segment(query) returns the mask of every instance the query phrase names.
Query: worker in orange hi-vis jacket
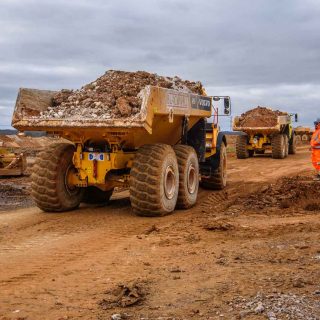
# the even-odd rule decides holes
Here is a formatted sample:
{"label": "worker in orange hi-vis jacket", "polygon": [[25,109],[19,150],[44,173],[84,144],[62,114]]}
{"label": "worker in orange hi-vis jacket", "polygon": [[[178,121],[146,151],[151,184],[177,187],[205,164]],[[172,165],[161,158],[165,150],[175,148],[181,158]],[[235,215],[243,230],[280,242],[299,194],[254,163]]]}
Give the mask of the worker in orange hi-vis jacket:
{"label": "worker in orange hi-vis jacket", "polygon": [[315,131],[313,135],[312,136],[311,141],[312,159],[312,163],[317,172],[317,179],[319,179],[320,181],[320,118],[319,118],[314,122],[315,126]]}

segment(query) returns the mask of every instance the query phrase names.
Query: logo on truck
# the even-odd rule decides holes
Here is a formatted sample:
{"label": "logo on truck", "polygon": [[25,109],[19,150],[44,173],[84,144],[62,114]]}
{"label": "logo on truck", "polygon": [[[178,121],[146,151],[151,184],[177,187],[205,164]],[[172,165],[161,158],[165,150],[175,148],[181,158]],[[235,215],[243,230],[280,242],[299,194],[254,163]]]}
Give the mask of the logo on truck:
{"label": "logo on truck", "polygon": [[191,107],[194,109],[204,110],[207,111],[211,111],[211,98],[202,96],[192,95],[191,100]]}
{"label": "logo on truck", "polygon": [[186,93],[172,92],[168,92],[167,95],[167,107],[182,108],[187,109],[185,108],[190,108],[195,109],[207,111],[211,111],[211,98],[202,96],[195,95],[191,95]]}

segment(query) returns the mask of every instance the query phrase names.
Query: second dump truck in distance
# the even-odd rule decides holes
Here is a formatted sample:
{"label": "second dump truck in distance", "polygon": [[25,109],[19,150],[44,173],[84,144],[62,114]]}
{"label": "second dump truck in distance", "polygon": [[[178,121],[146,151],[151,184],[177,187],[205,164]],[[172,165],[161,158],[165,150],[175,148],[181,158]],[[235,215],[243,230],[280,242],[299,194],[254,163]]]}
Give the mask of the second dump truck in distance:
{"label": "second dump truck in distance", "polygon": [[272,156],[275,159],[284,159],[290,154],[296,154],[296,138],[294,130],[292,126],[292,117],[294,117],[297,122],[297,114],[289,114],[285,112],[277,111],[264,107],[258,107],[248,111],[240,116],[234,118],[233,123],[233,130],[242,132],[242,134],[237,137],[236,146],[236,154],[238,159],[243,159],[251,157],[255,154],[264,154],[267,150],[271,150]]}

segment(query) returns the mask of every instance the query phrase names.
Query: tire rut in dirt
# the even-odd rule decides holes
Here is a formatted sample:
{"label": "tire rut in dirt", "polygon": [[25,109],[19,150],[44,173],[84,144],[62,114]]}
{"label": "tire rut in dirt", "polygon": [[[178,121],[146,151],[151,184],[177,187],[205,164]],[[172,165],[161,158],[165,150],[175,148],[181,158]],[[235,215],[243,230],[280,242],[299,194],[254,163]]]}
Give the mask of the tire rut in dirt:
{"label": "tire rut in dirt", "polygon": [[[64,225],[63,220],[57,227],[54,220],[49,223],[58,228],[58,232],[54,232],[50,229],[23,241],[0,244],[0,257],[4,262],[4,266],[8,271],[0,276],[0,285],[6,284],[9,285],[16,284],[20,286],[22,281],[31,281],[29,279],[46,277],[51,273],[63,268],[72,268],[73,261],[88,261],[93,260],[103,253],[113,255],[117,250],[117,246],[130,242],[130,239],[143,232],[150,226],[150,221],[141,223],[137,226],[136,222],[137,218],[129,215],[123,216],[114,214],[111,218],[111,222],[99,217],[100,223],[95,223],[95,227],[88,225],[80,226],[76,226],[76,230],[69,232],[72,222],[68,221],[68,228],[64,230]],[[24,268],[12,267],[20,264],[24,265]],[[102,209],[96,209],[103,213]]]}
{"label": "tire rut in dirt", "polygon": [[179,191],[178,196],[177,203],[176,207],[180,209],[187,209],[192,207],[196,203],[197,199],[199,184],[199,165],[197,155],[193,147],[185,145],[177,145],[173,147],[177,158],[179,171]]}
{"label": "tire rut in dirt", "polygon": [[51,145],[45,150],[39,153],[32,171],[31,195],[37,206],[42,210],[48,212],[58,212],[71,210],[78,207],[82,199],[83,193],[83,189],[75,188],[71,190],[66,186],[66,174],[69,169],[72,168],[72,159],[75,149],[74,145],[66,143],[56,143]]}
{"label": "tire rut in dirt", "polygon": [[[171,213],[174,209],[176,205],[178,194],[179,178],[178,163],[174,152],[171,146],[164,144],[154,144],[150,145],[145,145],[140,148],[137,153],[134,160],[130,175],[130,199],[133,210],[137,215],[146,216],[162,216]],[[167,176],[166,174],[167,170],[171,170],[170,177],[172,194],[167,195],[165,191],[167,190],[164,185]]]}
{"label": "tire rut in dirt", "polygon": [[219,191],[221,192],[214,192],[210,193],[206,199],[202,201],[200,208],[203,213],[211,213],[213,214],[218,213],[224,211],[227,207],[228,194],[224,191]]}

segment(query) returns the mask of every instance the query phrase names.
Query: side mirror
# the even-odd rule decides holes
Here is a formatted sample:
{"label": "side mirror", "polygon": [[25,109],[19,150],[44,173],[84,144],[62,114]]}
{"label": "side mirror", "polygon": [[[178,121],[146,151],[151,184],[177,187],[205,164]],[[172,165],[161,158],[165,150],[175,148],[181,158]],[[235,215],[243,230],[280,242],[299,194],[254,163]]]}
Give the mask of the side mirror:
{"label": "side mirror", "polygon": [[298,114],[296,112],[295,117],[295,122],[298,122]]}
{"label": "side mirror", "polygon": [[224,97],[224,114],[226,115],[230,115],[231,111],[231,104],[230,97],[226,97],[225,99]]}

